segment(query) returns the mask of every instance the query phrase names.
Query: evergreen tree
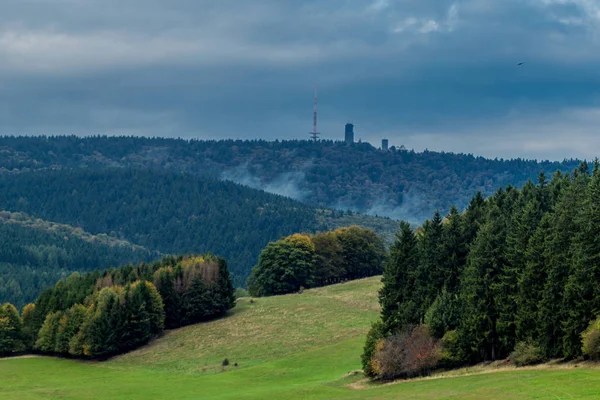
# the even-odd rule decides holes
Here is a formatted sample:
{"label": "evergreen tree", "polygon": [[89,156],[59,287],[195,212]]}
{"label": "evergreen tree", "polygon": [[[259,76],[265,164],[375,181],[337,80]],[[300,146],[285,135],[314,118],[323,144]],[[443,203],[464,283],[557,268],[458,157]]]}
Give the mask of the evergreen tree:
{"label": "evergreen tree", "polygon": [[86,309],[83,305],[77,304],[63,314],[58,323],[55,340],[55,345],[54,352],[61,354],[68,354],[69,352],[71,342],[81,327],[86,317]]}
{"label": "evergreen tree", "polygon": [[156,271],[154,277],[154,285],[158,290],[164,304],[165,320],[164,324],[167,329],[171,329],[180,326],[182,322],[180,313],[181,307],[181,300],[180,295],[177,291],[175,286],[176,278],[173,268],[169,265],[168,267],[164,267]]}
{"label": "evergreen tree", "polygon": [[457,207],[452,207],[448,216],[443,224],[442,241],[442,270],[444,274],[444,286],[450,295],[456,294],[460,286],[460,277],[462,274],[465,266],[468,253],[468,243],[465,235],[463,218],[459,213]]}
{"label": "evergreen tree", "polygon": [[547,245],[545,258],[547,263],[546,268],[547,278],[539,305],[537,320],[538,327],[537,334],[540,346],[546,356],[550,358],[560,357],[564,355],[563,346],[564,328],[563,324],[569,311],[564,301],[564,291],[570,272],[572,262],[573,250],[572,242],[574,233],[580,231],[579,222],[577,215],[583,206],[583,194],[586,189],[588,179],[586,175],[582,175],[576,171],[572,182],[568,175],[563,178],[562,188],[556,202],[555,211],[551,216],[552,231],[547,238]]}
{"label": "evergreen tree", "polygon": [[416,273],[414,294],[413,300],[418,307],[418,312],[419,322],[423,322],[424,317],[427,310],[431,305],[439,293],[440,289],[444,285],[446,272],[443,267],[445,261],[444,256],[442,238],[443,231],[442,220],[440,213],[436,211],[432,219],[425,222],[419,236],[419,265]]}
{"label": "evergreen tree", "polygon": [[503,269],[506,264],[504,257],[506,237],[506,225],[501,210],[496,204],[492,204],[487,221],[480,229],[470,252],[464,278],[463,292],[462,294],[465,307],[464,319],[461,321],[460,334],[467,344],[474,359],[490,359],[494,360],[504,352],[510,351],[512,349],[503,349],[502,337],[509,331],[509,326],[502,326],[503,332],[499,330],[500,314],[503,310],[503,296],[501,292],[503,288]]}
{"label": "evergreen tree", "polygon": [[539,307],[541,303],[547,279],[548,252],[547,239],[551,236],[552,218],[552,214],[545,214],[532,237],[528,242],[528,246],[525,253],[522,257],[526,260],[523,271],[520,273],[518,281],[516,303],[518,311],[516,318],[516,340],[531,343],[538,340],[538,323]]}
{"label": "evergreen tree", "polygon": [[193,324],[204,320],[209,316],[214,314],[213,304],[210,291],[200,275],[196,275],[189,290],[184,294],[183,301],[183,308],[184,312],[183,317],[184,324]]}
{"label": "evergreen tree", "polygon": [[224,259],[220,258],[218,260],[218,278],[216,284],[218,296],[218,300],[220,304],[219,309],[219,313],[224,313],[234,307],[236,303],[235,292],[229,272],[228,268],[227,263]]}
{"label": "evergreen tree", "polygon": [[385,268],[382,280],[383,286],[379,293],[379,300],[381,307],[381,316],[385,331],[392,332],[407,324],[418,322],[417,304],[412,301],[412,295],[414,290],[415,276],[418,266],[418,255],[417,240],[408,222],[401,222],[401,228],[391,249],[389,258]]}
{"label": "evergreen tree", "polygon": [[581,354],[581,333],[585,330],[600,308],[600,287],[596,284],[600,279],[600,168],[597,160],[594,164],[594,170],[585,195],[585,199],[578,217],[581,230],[575,234],[573,245],[573,258],[572,269],[565,287],[565,305],[568,311],[564,324],[565,334],[563,342],[565,356],[574,357]]}

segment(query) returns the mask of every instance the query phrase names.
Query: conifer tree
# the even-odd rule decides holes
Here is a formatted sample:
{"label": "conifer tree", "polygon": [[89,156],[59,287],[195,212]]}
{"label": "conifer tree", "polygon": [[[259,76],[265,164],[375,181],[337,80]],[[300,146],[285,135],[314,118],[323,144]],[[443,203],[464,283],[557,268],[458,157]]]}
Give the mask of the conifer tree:
{"label": "conifer tree", "polygon": [[412,299],[415,276],[418,266],[418,255],[417,240],[408,222],[401,222],[400,231],[396,236],[396,240],[392,246],[389,258],[386,264],[382,280],[383,286],[379,293],[379,301],[381,305],[381,316],[385,330],[391,333],[404,325],[418,322],[417,306]]}
{"label": "conifer tree", "polygon": [[575,234],[573,245],[573,258],[572,269],[565,288],[565,305],[569,311],[564,324],[565,334],[563,342],[565,355],[570,358],[581,354],[581,346],[580,335],[586,329],[590,322],[595,317],[594,313],[600,310],[600,287],[596,284],[600,279],[600,168],[597,160],[587,189],[584,202],[578,217],[581,230]]}
{"label": "conifer tree", "polygon": [[180,295],[177,291],[175,286],[176,278],[175,273],[172,267],[170,266],[161,268],[154,273],[154,286],[158,289],[164,305],[165,321],[164,325],[168,329],[175,328],[181,326],[181,317],[180,313],[181,307],[181,299]]}
{"label": "conifer tree", "polygon": [[552,214],[545,214],[532,237],[528,242],[528,246],[526,252],[522,256],[525,261],[525,265],[522,272],[519,274],[517,290],[516,303],[518,312],[516,315],[516,339],[530,343],[538,341],[538,319],[539,307],[541,303],[547,279],[547,269],[548,259],[547,238],[551,235],[552,229],[551,230]]}
{"label": "conifer tree", "polygon": [[552,232],[548,235],[545,259],[547,263],[546,268],[547,278],[538,309],[537,323],[538,327],[537,334],[540,346],[545,355],[550,358],[560,357],[564,355],[563,348],[564,322],[569,311],[564,301],[564,291],[570,272],[572,261],[573,249],[572,242],[574,233],[580,230],[577,215],[583,204],[583,197],[587,184],[587,178],[576,171],[573,180],[567,175],[562,179],[561,192],[558,196],[554,212],[551,217]]}
{"label": "conifer tree", "polygon": [[443,227],[442,237],[441,241],[442,245],[442,270],[444,274],[444,286],[450,295],[458,293],[460,283],[460,277],[462,274],[465,266],[468,253],[468,244],[465,235],[463,218],[459,213],[457,207],[452,207]]}
{"label": "conifer tree", "polygon": [[503,346],[502,340],[507,332],[501,332],[500,329],[507,331],[509,327],[499,325],[500,314],[503,310],[503,303],[504,299],[501,292],[503,288],[502,277],[503,269],[506,264],[504,257],[506,237],[506,225],[500,208],[494,203],[490,208],[486,223],[480,229],[471,250],[465,271],[462,297],[465,305],[465,313],[459,329],[463,340],[468,344],[471,353],[475,359],[490,359],[494,360],[500,355]]}
{"label": "conifer tree", "polygon": [[418,307],[419,322],[422,322],[426,312],[437,296],[444,283],[445,277],[445,272],[443,266],[445,261],[444,257],[442,241],[442,236],[443,230],[441,214],[437,210],[432,219],[425,222],[419,237],[419,265],[416,274],[415,288],[413,300]]}
{"label": "conifer tree", "polygon": [[200,275],[198,273],[193,280],[190,289],[184,294],[183,301],[183,308],[184,312],[183,317],[184,324],[190,324],[202,321],[209,316],[214,314],[213,304],[210,291]]}

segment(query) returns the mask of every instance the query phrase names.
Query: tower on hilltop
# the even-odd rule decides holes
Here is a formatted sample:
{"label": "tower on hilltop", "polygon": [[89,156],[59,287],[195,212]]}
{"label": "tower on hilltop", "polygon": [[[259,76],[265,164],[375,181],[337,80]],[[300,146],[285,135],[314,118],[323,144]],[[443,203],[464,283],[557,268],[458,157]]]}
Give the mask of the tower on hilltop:
{"label": "tower on hilltop", "polygon": [[345,142],[346,144],[350,144],[354,143],[354,125],[350,122],[346,124],[345,129]]}
{"label": "tower on hilltop", "polygon": [[314,142],[317,142],[320,134],[318,131],[317,126],[317,103],[318,99],[317,94],[317,85],[315,82],[314,91],[314,101],[313,122],[313,130],[310,134],[311,138]]}

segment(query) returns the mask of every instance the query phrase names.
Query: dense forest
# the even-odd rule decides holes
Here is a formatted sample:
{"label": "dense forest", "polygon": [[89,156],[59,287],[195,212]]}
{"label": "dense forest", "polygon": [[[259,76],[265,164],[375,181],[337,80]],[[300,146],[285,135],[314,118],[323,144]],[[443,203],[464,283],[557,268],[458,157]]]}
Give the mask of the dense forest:
{"label": "dense forest", "polygon": [[78,228],[36,219],[21,213],[0,212],[0,304],[9,302],[20,308],[35,299],[44,288],[54,285],[58,280],[67,277],[76,271],[85,272],[104,269],[113,266],[144,261],[152,261],[159,258],[160,254],[118,239],[102,235],[92,235]]}
{"label": "dense forest", "polygon": [[254,296],[269,296],[296,292],[308,288],[318,287],[349,280],[373,276],[381,273],[386,256],[384,241],[372,230],[356,226],[352,226],[312,235],[295,234],[271,243],[261,252],[258,263],[254,268],[248,280],[249,293]]}
{"label": "dense forest", "polygon": [[[122,169],[80,169],[72,170],[26,172],[15,174],[0,174],[0,209],[26,213],[42,219],[79,227],[94,235],[106,234],[109,238],[124,240],[162,254],[202,253],[210,250],[227,258],[237,286],[243,286],[262,249],[268,242],[296,232],[315,232],[337,227],[342,222],[356,222],[368,227],[371,221],[378,231],[397,231],[397,222],[387,219],[366,217],[340,211],[320,210],[286,198],[232,183],[183,174]],[[100,266],[108,266],[118,260],[109,257],[102,263],[89,263],[78,270],[87,271]],[[58,245],[59,235],[39,244]],[[10,296],[5,300],[21,303],[17,293]],[[35,289],[21,287],[21,291],[33,293]],[[44,263],[43,269],[49,270],[52,264]],[[81,266],[70,259],[69,265]],[[19,284],[30,286],[26,279]],[[14,287],[13,283],[5,283],[5,287]],[[90,258],[95,253],[90,249]]]}
{"label": "dense forest", "polygon": [[[550,182],[541,174],[536,185],[529,181],[521,190],[508,186],[486,200],[479,194],[474,197],[463,214],[454,208],[445,219],[438,212],[415,231],[407,223],[403,223],[384,271],[382,289],[380,293],[381,321],[373,325],[363,354],[363,364],[367,374],[388,378],[407,375],[416,371],[398,361],[415,342],[426,343],[434,361],[436,349],[434,340],[439,340],[443,349],[440,361],[448,366],[453,366],[508,357],[522,364],[563,357],[600,356],[600,325],[595,321],[600,311],[600,165],[596,162],[590,175],[588,164],[584,163],[570,174],[555,173]],[[390,354],[400,354],[393,363]]]}
{"label": "dense forest", "polygon": [[208,254],[203,256],[169,256],[151,264],[128,265],[115,269],[110,269],[101,273],[97,271],[83,275],[76,273],[45,290],[35,302],[24,307],[21,316],[13,305],[7,303],[0,308],[0,354],[8,355],[31,351],[67,356],[91,358],[103,358],[132,350],[144,344],[161,333],[164,328],[175,328],[221,316],[235,305],[234,293],[226,262],[222,259]]}
{"label": "dense forest", "polygon": [[578,165],[579,161],[541,162],[520,159],[506,160],[493,160],[462,154],[391,150],[384,153],[367,143],[358,143],[348,146],[341,142],[323,141],[315,143],[308,141],[249,141],[233,140],[211,141],[130,137],[85,137],[0,137],[0,171],[21,171],[45,169],[92,167],[124,167],[181,172],[228,180],[294,198],[316,206],[341,209],[408,220],[420,223],[437,209],[447,212],[452,204],[464,209],[475,192],[480,191],[486,196],[491,194],[499,187],[509,185],[520,187],[529,179],[534,179],[541,170],[551,173],[557,170],[570,171]]}

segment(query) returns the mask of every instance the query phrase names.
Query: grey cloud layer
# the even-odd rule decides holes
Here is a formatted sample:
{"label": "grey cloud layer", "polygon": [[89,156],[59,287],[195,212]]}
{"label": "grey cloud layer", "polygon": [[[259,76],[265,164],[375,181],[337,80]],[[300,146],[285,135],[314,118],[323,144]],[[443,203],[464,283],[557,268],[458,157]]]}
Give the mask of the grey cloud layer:
{"label": "grey cloud layer", "polygon": [[[393,142],[424,148],[470,152],[487,155],[560,158],[573,156],[594,157],[596,147],[579,145],[595,138],[594,126],[600,123],[598,96],[600,85],[600,7],[595,0],[404,0],[322,0],[292,1],[260,0],[179,1],[138,0],[4,0],[0,17],[0,134],[71,133],[96,133],[180,136],[184,137],[303,138],[310,131],[312,83],[319,80],[321,129],[325,138],[340,138],[345,120],[353,119],[362,138],[376,143],[383,134]],[[566,134],[575,135],[577,140],[561,140]],[[516,68],[515,63],[525,61],[524,68]]]}

